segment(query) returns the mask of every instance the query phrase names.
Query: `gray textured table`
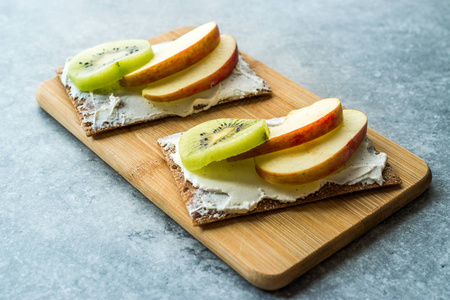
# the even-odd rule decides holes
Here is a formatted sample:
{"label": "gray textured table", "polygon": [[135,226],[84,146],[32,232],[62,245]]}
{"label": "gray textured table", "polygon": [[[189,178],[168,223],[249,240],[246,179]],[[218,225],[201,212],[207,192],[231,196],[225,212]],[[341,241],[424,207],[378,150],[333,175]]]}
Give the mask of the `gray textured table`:
{"label": "gray textured table", "polygon": [[[1,145],[0,168],[0,299],[66,298],[70,299],[101,298],[167,298],[174,299],[199,298],[229,298],[252,299],[286,298],[319,299],[331,298],[378,299],[450,299],[449,141],[450,127],[450,1],[323,1],[299,4],[294,1],[219,1],[181,1],[85,1],[62,4],[58,1],[1,1],[0,12],[0,100],[2,112],[0,138]],[[202,24],[215,19],[223,32],[236,36],[240,49],[322,97],[338,97],[346,106],[366,111],[371,127],[425,160],[433,172],[433,183],[425,193],[376,227],[283,289],[275,292],[266,292],[253,287],[168,217],[40,108],[35,101],[34,93],[40,83],[54,76],[53,68],[63,63],[66,57],[100,42],[131,38],[148,38],[181,26]]]}

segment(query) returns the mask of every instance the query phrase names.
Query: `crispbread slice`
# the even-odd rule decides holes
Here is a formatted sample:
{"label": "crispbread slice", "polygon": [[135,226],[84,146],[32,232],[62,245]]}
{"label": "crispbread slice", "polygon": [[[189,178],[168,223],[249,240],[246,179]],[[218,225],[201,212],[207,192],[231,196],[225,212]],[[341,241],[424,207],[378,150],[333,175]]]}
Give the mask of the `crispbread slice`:
{"label": "crispbread slice", "polygon": [[[93,117],[101,108],[100,102],[90,97],[89,99],[81,97],[74,96],[70,86],[63,81],[67,80],[63,74],[64,66],[60,66],[55,70],[57,74],[62,81],[67,93],[73,104],[80,120],[81,126],[87,136],[91,136],[97,133],[132,125],[173,116],[177,115],[168,111],[123,123],[119,114],[115,114],[115,118],[99,125],[92,122]],[[220,83],[220,88],[225,85],[233,87],[237,80],[244,77],[252,82],[252,86],[248,90],[244,90],[237,88],[235,93],[219,93],[220,98],[217,104],[213,105],[195,105],[192,114],[200,112],[208,109],[213,106],[239,100],[262,96],[271,94],[271,90],[267,83],[253,71],[247,62],[240,56],[238,63],[230,76]]]}
{"label": "crispbread slice", "polygon": [[[321,187],[317,192],[291,202],[282,202],[272,199],[264,199],[260,201],[255,209],[244,213],[227,213],[222,211],[218,211],[213,209],[207,210],[203,208],[190,214],[194,226],[202,225],[218,221],[272,210],[326,199],[340,195],[366,190],[390,186],[399,185],[402,183],[401,179],[396,173],[392,167],[387,163],[382,173],[384,181],[382,186],[376,183],[370,184],[365,184],[359,183],[351,185],[340,185],[333,183],[328,183]],[[195,203],[203,200],[201,198],[206,198],[215,193],[194,187],[190,181],[186,180],[182,171],[181,167],[174,162],[171,156],[175,150],[173,147],[168,147],[161,138],[159,141],[160,146],[170,170],[171,171],[181,195],[183,201],[187,208],[199,206]]]}

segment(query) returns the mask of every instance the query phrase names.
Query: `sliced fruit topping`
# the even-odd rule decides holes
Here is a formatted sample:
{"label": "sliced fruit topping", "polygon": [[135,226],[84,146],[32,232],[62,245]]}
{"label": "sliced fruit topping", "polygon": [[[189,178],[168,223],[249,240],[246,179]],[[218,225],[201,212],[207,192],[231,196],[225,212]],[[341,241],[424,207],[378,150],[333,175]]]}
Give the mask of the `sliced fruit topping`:
{"label": "sliced fruit topping", "polygon": [[270,139],[266,142],[244,153],[228,159],[228,161],[235,161],[249,158],[293,147],[317,138],[329,132],[337,127],[343,121],[342,107],[340,101],[335,98],[331,98],[318,101],[312,105],[301,109],[291,111],[287,116],[283,124],[270,128]]}
{"label": "sliced fruit topping", "polygon": [[301,184],[314,181],[324,177],[332,173],[345,163],[357,149],[366,135],[367,127],[367,118],[365,114],[356,110],[345,109],[343,113],[344,120],[337,128],[319,138],[295,147],[264,155],[259,156],[255,158],[256,170],[260,177],[270,182],[278,184]]}
{"label": "sliced fruit topping", "polygon": [[215,119],[198,125],[185,132],[182,136],[179,142],[179,151],[181,159],[185,168],[192,171],[199,169],[215,161],[219,161],[246,151],[266,141],[269,137],[269,130],[265,120],[243,119]]}
{"label": "sliced fruit topping", "polygon": [[163,102],[172,101],[187,97],[211,88],[226,78],[233,70],[238,60],[238,54],[237,45],[235,40],[231,35],[222,34],[219,45],[207,56],[195,64],[175,74],[155,82],[149,84],[142,92],[143,97],[152,101]]}
{"label": "sliced fruit topping", "polygon": [[176,73],[196,63],[205,57],[214,50],[220,41],[220,34],[216,22],[209,22],[191,31],[174,41],[168,46],[155,54],[154,58],[147,64],[135,71],[123,77],[120,83],[122,86],[131,87],[139,86],[145,84],[151,83]]}
{"label": "sliced fruit topping", "polygon": [[86,50],[75,56],[70,62],[68,68],[68,75],[78,89],[85,91],[90,91],[110,85],[118,81],[125,75],[137,69],[151,60],[153,56],[153,51],[150,43],[146,40],[125,40],[105,43]]}

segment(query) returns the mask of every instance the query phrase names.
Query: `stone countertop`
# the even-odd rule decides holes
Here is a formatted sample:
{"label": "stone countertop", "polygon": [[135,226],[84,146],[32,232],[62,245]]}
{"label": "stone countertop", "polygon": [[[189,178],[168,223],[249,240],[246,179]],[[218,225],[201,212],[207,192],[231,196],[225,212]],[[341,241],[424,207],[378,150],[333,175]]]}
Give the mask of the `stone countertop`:
{"label": "stone countertop", "polygon": [[[0,299],[115,299],[163,298],[170,299],[210,298],[249,299],[293,298],[312,299],[450,299],[450,208],[449,195],[450,141],[450,2],[437,0],[429,1],[313,1],[265,1],[105,1],[6,1],[0,3],[0,73],[1,128],[0,185]],[[34,93],[40,83],[54,76],[54,68],[64,63],[67,57],[101,42],[132,38],[148,38],[185,25],[200,25],[211,20],[217,21],[222,32],[232,34],[242,50],[321,97],[338,97],[348,107],[364,110],[372,128],[425,160],[433,171],[433,182],[426,192],[377,226],[284,288],[274,292],[261,291],[251,285],[162,212],[37,105]]]}

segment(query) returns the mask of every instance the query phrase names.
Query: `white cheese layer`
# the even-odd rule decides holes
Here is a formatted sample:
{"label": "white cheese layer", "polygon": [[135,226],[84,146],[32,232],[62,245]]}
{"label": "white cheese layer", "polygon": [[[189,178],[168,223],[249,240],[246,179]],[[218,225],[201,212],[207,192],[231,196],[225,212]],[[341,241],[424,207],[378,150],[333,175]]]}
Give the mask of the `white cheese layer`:
{"label": "white cheese layer", "polygon": [[242,213],[249,211],[255,208],[259,201],[265,198],[269,198],[284,202],[294,201],[299,198],[303,198],[317,191],[327,183],[346,184],[352,185],[357,183],[370,184],[374,183],[383,184],[382,172],[387,162],[387,155],[383,153],[376,154],[370,140],[365,139],[349,161],[332,174],[318,181],[300,185],[277,185],[268,182],[259,177],[255,170],[254,160],[250,159],[234,162],[221,161],[213,163],[195,172],[189,171],[183,167],[178,150],[178,142],[182,133],[159,139],[160,144],[176,151],[170,156],[175,163],[181,167],[185,179],[191,182],[193,186],[199,189],[197,200],[188,209],[190,214],[213,209],[223,212]]}
{"label": "white cheese layer", "polygon": [[[67,68],[70,58],[66,62],[61,78],[62,82],[66,87],[70,87],[70,93],[72,98],[85,99],[84,103],[77,108],[83,116],[82,123],[92,123],[92,128],[94,131],[105,128],[112,127],[129,125],[137,122],[154,120],[167,116],[179,116],[184,117],[194,113],[208,109],[223,100],[231,98],[236,99],[244,98],[247,95],[269,90],[268,86],[250,67],[240,56],[239,60],[233,72],[224,80],[213,88],[189,97],[170,102],[156,102],[150,101],[142,97],[142,89],[146,86],[135,88],[127,88],[121,87],[118,83],[110,87],[97,90],[94,93],[81,91],[72,82],[67,74]],[[155,53],[162,50],[168,43],[163,43],[152,46]]]}

